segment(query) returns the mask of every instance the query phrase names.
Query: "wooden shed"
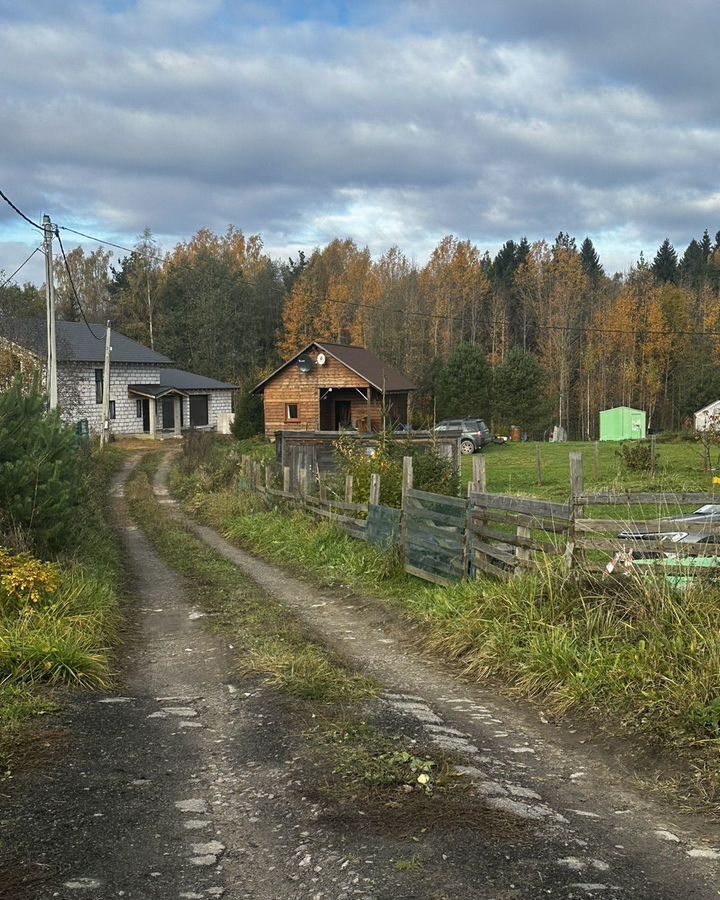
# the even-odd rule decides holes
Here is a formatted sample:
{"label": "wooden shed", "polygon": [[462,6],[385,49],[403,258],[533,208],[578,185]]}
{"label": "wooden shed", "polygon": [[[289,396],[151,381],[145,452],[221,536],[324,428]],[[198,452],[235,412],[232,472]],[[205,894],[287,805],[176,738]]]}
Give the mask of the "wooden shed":
{"label": "wooden shed", "polygon": [[254,391],[263,393],[266,436],[272,437],[279,431],[334,431],[353,427],[362,432],[381,430],[383,426],[394,427],[408,422],[408,396],[415,386],[400,373],[385,363],[365,348],[315,341],[296,354],[255,387]]}

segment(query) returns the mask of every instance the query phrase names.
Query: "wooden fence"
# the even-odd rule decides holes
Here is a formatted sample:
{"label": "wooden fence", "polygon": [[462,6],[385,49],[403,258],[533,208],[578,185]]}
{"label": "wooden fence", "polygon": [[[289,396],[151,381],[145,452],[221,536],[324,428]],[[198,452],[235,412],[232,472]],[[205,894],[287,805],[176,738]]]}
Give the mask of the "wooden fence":
{"label": "wooden fence", "polygon": [[408,488],[405,493],[402,514],[402,547],[405,570],[409,573],[436,583],[445,584],[461,580],[466,576],[465,532],[468,502],[464,499],[434,494]]}
{"label": "wooden fence", "polygon": [[[493,494],[486,491],[485,459],[479,455],[473,458],[473,476],[465,499],[420,491],[413,487],[412,458],[404,459],[401,509],[380,505],[380,476],[373,475],[368,503],[353,502],[353,476],[346,477],[343,496],[328,496],[327,486],[318,469],[312,479],[306,470],[300,470],[299,489],[293,489],[290,467],[283,467],[282,488],[274,485],[271,470],[246,457],[238,482],[332,522],[354,537],[383,548],[398,547],[407,572],[434,583],[446,585],[488,574],[504,579],[547,565],[549,559],[561,557],[566,568],[606,569],[608,562],[619,563],[626,572],[634,557],[642,557],[642,566],[661,569],[665,575],[677,570],[687,576],[695,558],[705,558],[703,565],[713,564],[720,539],[720,519],[700,525],[671,517],[687,515],[681,508],[720,502],[720,496],[710,493],[585,493],[582,453],[570,453],[570,495],[567,503]],[[698,534],[697,540],[678,543],[659,535],[673,532]],[[637,537],[642,533],[658,534],[658,540]],[[599,507],[598,515],[592,518],[587,510]]]}

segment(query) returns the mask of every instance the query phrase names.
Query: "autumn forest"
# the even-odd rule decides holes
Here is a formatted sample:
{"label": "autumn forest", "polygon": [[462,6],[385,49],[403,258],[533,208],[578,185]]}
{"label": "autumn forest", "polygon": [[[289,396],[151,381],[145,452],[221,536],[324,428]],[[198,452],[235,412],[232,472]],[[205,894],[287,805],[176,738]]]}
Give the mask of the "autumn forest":
{"label": "autumn forest", "polygon": [[[269,258],[258,235],[248,237],[232,226],[223,236],[204,230],[164,255],[148,230],[131,253],[115,255],[101,248],[89,253],[78,247],[66,254],[73,284],[62,258],[55,260],[59,316],[73,320],[81,317],[75,292],[89,321],[112,319],[117,329],[173,358],[179,366],[249,387],[281,360],[314,338],[365,345],[409,376],[418,385],[413,414],[419,424],[446,414],[482,415],[497,428],[522,415],[521,424],[537,433],[560,421],[576,439],[597,437],[597,411],[617,404],[645,408],[651,428],[678,431],[697,408],[720,397],[720,231],[713,240],[707,231],[679,254],[666,239],[651,261],[641,257],[627,275],[607,274],[589,238],[580,243],[562,231],[553,242],[507,241],[495,256],[451,235],[441,240],[424,266],[417,266],[396,246],[377,259],[350,239],[335,241],[283,263]],[[44,295],[36,286],[12,284],[0,289],[0,315],[44,315]],[[475,381],[473,409],[458,408],[465,400],[452,395],[462,378]]]}

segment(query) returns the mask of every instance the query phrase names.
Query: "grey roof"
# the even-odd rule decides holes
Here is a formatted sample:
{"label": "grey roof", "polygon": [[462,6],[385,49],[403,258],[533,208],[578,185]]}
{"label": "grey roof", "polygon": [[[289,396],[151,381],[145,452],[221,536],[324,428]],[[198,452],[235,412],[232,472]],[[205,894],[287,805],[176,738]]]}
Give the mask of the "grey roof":
{"label": "grey roof", "polygon": [[370,385],[379,391],[394,392],[404,392],[415,390],[415,385],[395,369],[385,363],[365,348],[361,347],[330,343],[323,341],[314,341],[297,353],[256,386],[253,391],[258,391],[271,379],[282,370],[295,361],[299,356],[315,347],[334,358],[365,380]]}
{"label": "grey roof", "polygon": [[160,372],[160,384],[174,387],[180,390],[236,390],[238,386],[221,382],[217,380],[182,370],[171,368],[163,368]]}
{"label": "grey roof", "polygon": [[[90,323],[90,328],[83,322],[56,321],[57,361],[103,362],[104,357],[105,335],[105,325],[98,323]],[[0,319],[0,334],[43,358],[47,355],[46,323],[44,319],[18,318]],[[169,358],[148,348],[113,329],[111,333],[111,361],[117,363],[156,364],[166,364],[170,362]]]}

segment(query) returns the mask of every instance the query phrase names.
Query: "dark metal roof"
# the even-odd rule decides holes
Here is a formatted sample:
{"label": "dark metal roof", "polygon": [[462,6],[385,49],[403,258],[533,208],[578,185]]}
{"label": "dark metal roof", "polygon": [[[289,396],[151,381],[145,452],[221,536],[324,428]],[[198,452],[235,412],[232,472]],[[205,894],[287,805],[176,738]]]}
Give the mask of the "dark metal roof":
{"label": "dark metal roof", "polygon": [[[56,321],[57,361],[103,362],[104,357],[105,335],[105,325],[98,323],[90,323],[90,329],[82,322]],[[0,319],[0,336],[3,336],[43,358],[47,355],[46,323],[44,319],[20,318]],[[118,363],[153,364],[166,364],[170,362],[169,358],[150,349],[113,329],[111,333],[111,362]]]}
{"label": "dark metal roof", "polygon": [[182,370],[171,368],[163,368],[160,372],[160,384],[165,385],[172,386],[181,390],[236,390],[237,386],[221,382],[217,380]]}
{"label": "dark metal roof", "polygon": [[313,348],[317,349],[333,357],[367,382],[379,391],[394,392],[404,392],[415,390],[415,385],[393,367],[389,366],[368,350],[362,347],[351,346],[320,341],[314,341],[298,352],[289,360],[284,363],[255,387],[254,392],[262,389],[265,384],[281,371],[296,361],[299,356]]}

